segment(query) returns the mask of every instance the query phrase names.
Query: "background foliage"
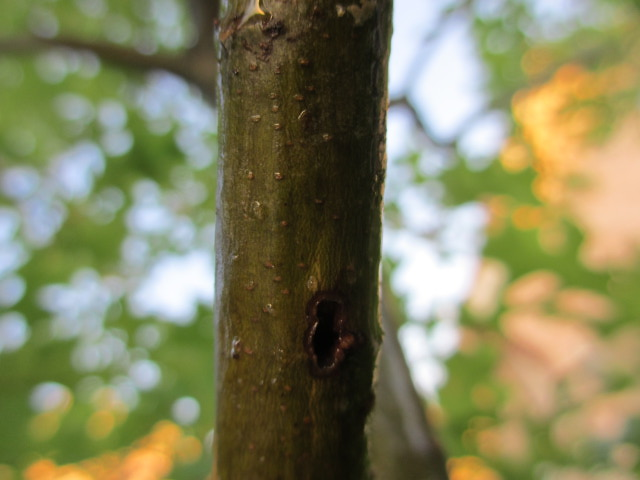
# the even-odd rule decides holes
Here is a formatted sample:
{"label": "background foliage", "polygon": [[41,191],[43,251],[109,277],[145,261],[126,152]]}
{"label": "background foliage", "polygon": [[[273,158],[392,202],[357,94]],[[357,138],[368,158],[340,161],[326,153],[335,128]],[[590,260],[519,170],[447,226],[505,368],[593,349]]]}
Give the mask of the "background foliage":
{"label": "background foliage", "polygon": [[[520,0],[435,1],[419,34],[413,36],[415,56],[392,91],[390,117],[401,124],[403,144],[392,152],[387,191],[387,277],[400,299],[401,340],[421,332],[426,344],[404,342],[417,384],[430,395],[429,415],[449,455],[452,479],[632,479],[640,476],[640,389],[639,264],[640,218],[637,214],[640,146],[638,104],[640,66],[639,9],[635,1],[544,2]],[[143,471],[151,478],[203,478],[209,470],[213,403],[211,303],[215,181],[216,117],[210,103],[214,80],[206,17],[195,0],[186,4],[170,0],[26,0],[5,2],[0,20],[0,446],[0,478],[130,478]],[[473,109],[461,98],[443,98],[442,103],[470,112],[452,130],[441,127],[445,118],[422,99],[439,77],[449,79],[451,69],[421,75],[454,31],[462,31],[469,52],[468,79],[474,86]],[[418,258],[401,253],[405,245],[419,245],[451,269],[459,294],[443,298],[426,289],[443,270],[421,271],[404,281]],[[423,11],[422,3],[398,1],[396,7]],[[416,296],[430,299],[426,309],[415,309]],[[396,21],[396,36],[401,39],[404,26]],[[425,370],[437,379],[425,382]]]}

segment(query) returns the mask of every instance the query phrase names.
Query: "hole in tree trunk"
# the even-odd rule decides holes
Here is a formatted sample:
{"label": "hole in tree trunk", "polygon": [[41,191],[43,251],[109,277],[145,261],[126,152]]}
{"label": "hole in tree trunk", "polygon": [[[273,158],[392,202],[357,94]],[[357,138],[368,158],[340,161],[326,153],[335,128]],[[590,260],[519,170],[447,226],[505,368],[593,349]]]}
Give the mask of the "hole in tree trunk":
{"label": "hole in tree trunk", "polygon": [[327,368],[333,364],[335,351],[339,340],[339,333],[337,324],[337,316],[341,307],[340,303],[330,300],[321,300],[316,307],[316,327],[312,337],[313,352],[315,354],[318,367],[323,368]]}
{"label": "hole in tree trunk", "polygon": [[317,292],[308,303],[306,308],[308,326],[304,339],[304,347],[309,357],[311,374],[320,377],[325,377],[336,373],[350,351],[360,343],[355,333],[347,330],[347,312],[344,299],[338,292]]}

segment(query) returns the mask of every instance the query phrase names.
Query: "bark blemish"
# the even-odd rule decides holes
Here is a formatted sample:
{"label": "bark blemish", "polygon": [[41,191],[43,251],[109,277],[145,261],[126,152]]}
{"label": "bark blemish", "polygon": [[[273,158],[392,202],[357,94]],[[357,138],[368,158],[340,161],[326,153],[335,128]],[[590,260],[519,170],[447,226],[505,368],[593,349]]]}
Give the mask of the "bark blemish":
{"label": "bark blemish", "polygon": [[263,220],[265,216],[265,208],[263,204],[261,202],[257,201],[252,201],[250,207],[250,211],[253,217],[259,220]]}
{"label": "bark blemish", "polygon": [[314,295],[308,303],[306,308],[308,326],[304,338],[304,346],[309,358],[311,374],[318,377],[325,377],[336,373],[344,361],[349,351],[356,346],[358,342],[354,333],[347,330],[346,326],[347,320],[347,312],[344,299],[339,293],[323,291]]}
{"label": "bark blemish", "polygon": [[240,358],[241,346],[241,342],[239,338],[235,336],[232,340],[231,347],[231,356],[232,358],[237,360]]}
{"label": "bark blemish", "polygon": [[372,17],[377,7],[376,0],[359,0],[360,5],[353,4],[347,7],[347,11],[353,16],[356,26],[360,26],[365,23],[368,19]]}
{"label": "bark blemish", "polygon": [[318,287],[318,282],[316,277],[312,275],[310,275],[306,281],[306,285],[307,289],[314,292],[317,291]]}
{"label": "bark blemish", "polygon": [[273,39],[287,32],[284,24],[282,21],[274,19],[275,18],[271,18],[262,24],[262,32],[266,35]]}

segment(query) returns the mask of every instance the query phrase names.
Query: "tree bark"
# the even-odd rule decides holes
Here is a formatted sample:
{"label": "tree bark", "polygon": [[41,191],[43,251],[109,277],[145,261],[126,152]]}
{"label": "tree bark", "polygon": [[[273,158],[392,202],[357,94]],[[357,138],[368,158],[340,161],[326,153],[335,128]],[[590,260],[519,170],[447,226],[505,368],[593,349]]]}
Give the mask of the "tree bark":
{"label": "tree bark", "polygon": [[220,151],[216,245],[216,411],[214,479],[361,479],[369,476],[364,425],[373,404],[372,377],[381,334],[378,318],[378,285],[382,194],[385,165],[386,76],[391,14],[391,0],[362,0],[358,3],[341,5],[332,0],[273,0],[259,4],[253,0],[229,0],[220,28]]}

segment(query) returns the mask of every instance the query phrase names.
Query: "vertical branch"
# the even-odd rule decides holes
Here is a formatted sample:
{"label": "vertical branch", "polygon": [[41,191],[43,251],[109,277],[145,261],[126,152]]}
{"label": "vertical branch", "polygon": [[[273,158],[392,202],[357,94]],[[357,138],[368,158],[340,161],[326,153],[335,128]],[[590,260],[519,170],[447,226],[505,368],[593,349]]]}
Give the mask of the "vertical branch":
{"label": "vertical branch", "polygon": [[387,0],[367,0],[343,7],[330,0],[261,3],[230,1],[220,27],[221,55],[220,152],[216,246],[217,408],[215,458],[216,478],[323,478],[362,479],[368,474],[364,425],[373,402],[372,376],[381,333],[378,321],[378,268],[380,253],[382,187],[385,170],[386,75],[392,4]]}

